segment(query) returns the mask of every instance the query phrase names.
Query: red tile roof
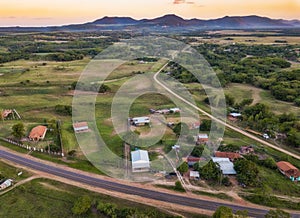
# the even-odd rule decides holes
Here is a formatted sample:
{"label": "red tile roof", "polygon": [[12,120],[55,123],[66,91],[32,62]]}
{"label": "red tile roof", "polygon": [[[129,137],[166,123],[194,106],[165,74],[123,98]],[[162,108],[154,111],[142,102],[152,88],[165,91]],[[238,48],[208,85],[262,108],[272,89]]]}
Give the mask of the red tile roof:
{"label": "red tile roof", "polygon": [[37,126],[32,129],[29,135],[29,138],[33,139],[37,139],[38,140],[43,137],[47,130],[47,127],[45,126],[40,126],[42,125],[38,126]]}
{"label": "red tile roof", "polygon": [[237,159],[242,157],[241,156],[239,153],[229,152],[224,152],[216,151],[215,153],[215,157],[228,158],[231,160]]}
{"label": "red tile roof", "polygon": [[79,128],[88,126],[88,123],[86,122],[76,122],[78,123],[74,123],[73,126],[75,128]]}
{"label": "red tile roof", "polygon": [[279,169],[285,172],[291,170],[298,170],[297,168],[290,163],[289,162],[281,161],[279,162],[276,163],[276,164]]}

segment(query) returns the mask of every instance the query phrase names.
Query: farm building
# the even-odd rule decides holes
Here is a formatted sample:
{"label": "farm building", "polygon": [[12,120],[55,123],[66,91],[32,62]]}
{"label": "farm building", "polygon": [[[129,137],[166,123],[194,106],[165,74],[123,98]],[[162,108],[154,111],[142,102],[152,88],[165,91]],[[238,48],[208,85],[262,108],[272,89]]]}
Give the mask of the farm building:
{"label": "farm building", "polygon": [[144,172],[149,171],[150,167],[150,163],[148,153],[148,151],[142,150],[131,151],[132,168],[132,172]]}
{"label": "farm building", "polygon": [[211,157],[213,162],[218,164],[219,165],[223,175],[236,175],[236,171],[234,170],[234,166],[232,162],[228,159],[230,158]]}
{"label": "farm building", "polygon": [[0,184],[0,190],[3,190],[11,186],[13,181],[10,179],[5,180],[3,183]]}
{"label": "farm building", "polygon": [[137,126],[142,126],[150,123],[150,118],[148,117],[135,117],[131,119],[131,124]]}
{"label": "farm building", "polygon": [[40,125],[35,127],[31,130],[31,131],[29,135],[29,139],[33,141],[37,141],[42,140],[44,139],[47,131],[47,127],[45,126]]}
{"label": "farm building", "polygon": [[207,143],[209,139],[207,134],[198,134],[197,138],[197,142],[198,144]]}
{"label": "farm building", "polygon": [[239,158],[241,158],[241,155],[239,153],[231,152],[224,152],[216,151],[215,153],[215,157],[225,158],[229,158],[231,162],[232,161],[233,161]]}
{"label": "farm building", "polygon": [[77,123],[73,123],[73,128],[76,133],[85,131],[89,130],[88,123],[86,122],[75,122]]}
{"label": "farm building", "polygon": [[276,164],[280,172],[291,180],[294,181],[300,181],[300,173],[299,169],[298,169],[290,163],[289,162],[281,161],[279,162],[276,163]]}

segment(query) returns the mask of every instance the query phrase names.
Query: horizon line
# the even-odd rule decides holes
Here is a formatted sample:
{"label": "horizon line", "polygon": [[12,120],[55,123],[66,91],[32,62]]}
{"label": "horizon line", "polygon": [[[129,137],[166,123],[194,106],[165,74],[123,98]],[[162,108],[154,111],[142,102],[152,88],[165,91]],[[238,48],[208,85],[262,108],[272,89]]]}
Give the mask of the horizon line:
{"label": "horizon line", "polygon": [[[139,21],[145,19],[154,19],[162,17],[169,15],[174,15],[181,18],[185,20],[189,20],[196,19],[205,21],[219,19],[227,17],[247,17],[254,16],[276,20],[298,21],[300,21],[300,18],[287,19],[285,18],[279,17],[275,17],[263,15],[254,14],[240,15],[226,15],[210,18],[191,17],[187,18],[188,17],[178,15],[174,13],[167,13],[165,14],[151,17],[147,17],[137,18],[135,16],[121,15],[105,15],[99,18],[96,18],[84,21],[80,21],[76,22],[76,21],[72,22],[72,21],[65,23],[58,24],[40,25],[30,25],[32,24],[24,25],[17,25],[19,24],[14,25],[4,26],[0,26],[0,28],[19,28],[17,27],[24,28],[28,28],[33,27],[31,28],[36,28],[41,27],[39,28],[52,27],[60,27],[70,25],[77,25],[89,23],[108,17],[109,18],[131,18],[137,21]],[[30,19],[34,19],[36,18],[32,18]]]}

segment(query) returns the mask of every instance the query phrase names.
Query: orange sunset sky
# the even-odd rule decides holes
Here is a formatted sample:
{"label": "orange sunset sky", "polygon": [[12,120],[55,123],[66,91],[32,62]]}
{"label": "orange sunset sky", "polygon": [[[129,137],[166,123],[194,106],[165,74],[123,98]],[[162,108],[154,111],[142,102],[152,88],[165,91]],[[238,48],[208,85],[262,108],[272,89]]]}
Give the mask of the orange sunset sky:
{"label": "orange sunset sky", "polygon": [[148,0],[110,0],[106,1],[102,0],[35,0],[0,0],[0,26],[35,26],[58,25],[74,23],[81,23],[95,20],[104,16],[130,16],[137,19],[144,18],[152,18],[168,14],[176,14],[184,18],[198,18],[202,19],[217,18],[227,15],[231,16],[238,15],[254,15],[266,16],[271,18],[300,19],[300,0],[252,0],[248,1],[236,0]]}

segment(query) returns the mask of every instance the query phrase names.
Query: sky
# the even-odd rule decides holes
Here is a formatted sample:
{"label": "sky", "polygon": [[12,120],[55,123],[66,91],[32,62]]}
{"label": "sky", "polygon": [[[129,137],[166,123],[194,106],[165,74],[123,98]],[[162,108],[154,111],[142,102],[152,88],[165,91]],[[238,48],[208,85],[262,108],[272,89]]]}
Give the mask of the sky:
{"label": "sky", "polygon": [[266,16],[271,18],[300,19],[300,0],[252,0],[248,1],[236,0],[84,0],[0,0],[0,26],[47,26],[89,22],[100,18],[104,16],[129,16],[137,19],[158,17],[167,14],[175,14],[184,18],[196,18],[205,19],[222,17],[227,15],[232,16],[255,15]]}

